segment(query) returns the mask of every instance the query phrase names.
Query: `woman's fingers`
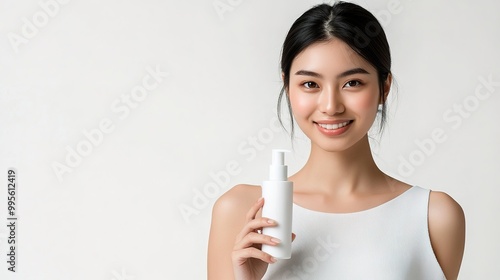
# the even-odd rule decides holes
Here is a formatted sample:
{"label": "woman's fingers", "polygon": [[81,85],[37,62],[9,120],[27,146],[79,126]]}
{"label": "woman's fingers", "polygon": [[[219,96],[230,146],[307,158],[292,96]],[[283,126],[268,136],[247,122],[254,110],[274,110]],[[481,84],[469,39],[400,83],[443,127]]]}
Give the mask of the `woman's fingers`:
{"label": "woman's fingers", "polygon": [[281,242],[279,239],[266,235],[260,233],[260,230],[266,227],[271,227],[277,225],[276,221],[268,218],[262,217],[257,218],[257,214],[264,204],[264,198],[259,198],[246,214],[246,224],[237,236],[233,250],[232,257],[235,264],[239,265],[243,264],[252,258],[259,259],[267,263],[272,263],[277,262],[275,258],[259,249],[260,245],[265,244],[273,246],[278,244]]}
{"label": "woman's fingers", "polygon": [[254,247],[250,247],[236,251],[233,251],[232,255],[233,261],[236,265],[241,265],[245,263],[248,259],[252,258],[259,259],[267,263],[275,263],[276,259],[270,255]]}
{"label": "woman's fingers", "polygon": [[276,222],[274,220],[266,218],[258,218],[251,220],[246,224],[238,235],[237,237],[237,241],[242,239],[243,237],[252,232],[256,232],[257,230],[261,230],[262,228],[267,227],[276,226]]}
{"label": "woman's fingers", "polygon": [[238,250],[253,246],[255,244],[265,244],[274,246],[275,245],[279,244],[281,241],[278,239],[270,236],[257,233],[253,232],[251,232],[243,237],[243,238],[236,243],[234,247],[234,250]]}
{"label": "woman's fingers", "polygon": [[261,197],[256,202],[249,210],[247,213],[246,217],[246,221],[248,222],[254,219],[255,219],[256,215],[260,209],[261,209],[264,204],[264,199],[265,198]]}
{"label": "woman's fingers", "polygon": [[278,239],[267,235],[261,234],[261,229],[268,227],[276,226],[277,224],[274,220],[263,217],[259,217],[257,215],[264,205],[264,199],[260,197],[249,210],[246,215],[246,222],[240,232],[236,237],[232,253],[232,259],[234,274],[237,279],[260,279],[264,274],[268,265],[276,262],[276,259],[267,253],[264,252],[260,249],[263,244],[274,246],[278,245],[281,241]]}
{"label": "woman's fingers", "polygon": [[236,243],[237,243],[246,236],[249,232],[256,232],[260,230],[264,227],[272,226],[276,225],[276,222],[270,219],[264,218],[256,218],[257,214],[264,204],[264,200],[261,196],[254,204],[249,210],[246,215],[246,224],[240,232],[236,237]]}

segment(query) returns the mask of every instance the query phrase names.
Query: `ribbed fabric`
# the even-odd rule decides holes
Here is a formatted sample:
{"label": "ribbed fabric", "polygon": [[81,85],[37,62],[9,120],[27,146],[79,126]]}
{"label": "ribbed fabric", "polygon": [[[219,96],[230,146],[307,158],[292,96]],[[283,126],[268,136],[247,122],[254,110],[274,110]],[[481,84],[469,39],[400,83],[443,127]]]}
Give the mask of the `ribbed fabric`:
{"label": "ribbed fabric", "polygon": [[294,204],[293,209],[293,231],[297,236],[292,245],[292,257],[288,260],[280,260],[276,263],[270,265],[266,274],[263,279],[273,279],[303,280],[308,279],[361,280],[400,280],[407,279],[424,280],[445,279],[431,246],[428,228],[428,206],[430,190],[414,186],[392,200],[370,209],[358,212],[348,213],[328,213],[309,210]]}

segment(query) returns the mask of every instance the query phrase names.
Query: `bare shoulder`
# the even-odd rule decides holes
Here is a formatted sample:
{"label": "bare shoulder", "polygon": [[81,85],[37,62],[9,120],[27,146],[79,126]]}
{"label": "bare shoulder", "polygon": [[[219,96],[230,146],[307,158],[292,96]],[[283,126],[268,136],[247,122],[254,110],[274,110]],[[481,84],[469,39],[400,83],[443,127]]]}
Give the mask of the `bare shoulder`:
{"label": "bare shoulder", "polygon": [[451,220],[462,219],[465,217],[464,212],[461,206],[451,196],[444,192],[436,191],[431,191],[429,199],[429,211],[435,218],[450,221],[450,217],[451,218],[456,218]]}
{"label": "bare shoulder", "polygon": [[428,220],[429,228],[429,232],[433,249],[440,265],[447,279],[457,279],[462,260],[465,244],[465,215],[461,206],[450,196],[443,192],[435,191],[431,191],[429,199]]}
{"label": "bare shoulder", "polygon": [[240,184],[233,187],[217,199],[214,205],[213,210],[213,215],[220,214],[241,213],[241,211],[247,212],[250,207],[254,204],[261,195],[261,190],[260,186],[244,184]]}
{"label": "bare shoulder", "polygon": [[430,226],[434,226],[438,229],[440,228],[445,229],[451,227],[461,226],[465,224],[465,216],[464,212],[462,208],[451,196],[444,192],[436,191],[431,191],[429,199],[429,220]]}
{"label": "bare shoulder", "polygon": [[213,207],[212,212],[208,249],[208,279],[234,279],[231,259],[231,255],[236,237],[245,225],[247,213],[256,202],[261,195],[261,188],[258,186],[241,184],[233,187],[217,199]]}
{"label": "bare shoulder", "polygon": [[233,187],[217,199],[212,210],[212,230],[218,230],[229,231],[234,233],[240,230],[246,221],[245,217],[248,211],[261,195],[261,187],[253,185],[240,184]]}

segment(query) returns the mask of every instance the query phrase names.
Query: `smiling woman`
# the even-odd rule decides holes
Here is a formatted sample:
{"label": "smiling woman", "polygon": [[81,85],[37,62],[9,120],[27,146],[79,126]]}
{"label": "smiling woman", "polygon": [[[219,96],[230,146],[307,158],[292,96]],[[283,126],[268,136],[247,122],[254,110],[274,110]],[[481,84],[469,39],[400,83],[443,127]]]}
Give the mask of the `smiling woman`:
{"label": "smiling woman", "polygon": [[[295,57],[294,61],[290,70],[292,74],[287,88],[288,96],[296,122],[302,130],[308,137],[313,145],[323,145],[323,149],[330,150],[346,149],[345,145],[353,145],[363,138],[372,125],[377,113],[379,104],[383,105],[390,87],[391,75],[384,82],[384,92],[380,94],[377,70],[368,62],[355,53],[347,44],[340,40],[331,40],[324,42],[319,42],[311,45]],[[325,64],[325,61],[331,61],[333,64]]]}
{"label": "smiling woman", "polygon": [[351,3],[337,2],[332,6],[324,4],[313,7],[298,18],[292,26],[284,42],[281,63],[283,85],[278,104],[279,109],[282,98],[286,98],[292,121],[292,138],[294,121],[311,141],[310,157],[300,170],[288,178],[294,185],[293,202],[293,242],[291,259],[278,261],[274,257],[261,251],[262,244],[276,246],[281,241],[261,233],[262,228],[276,226],[276,222],[260,215],[264,203],[260,186],[240,185],[234,187],[219,198],[213,209],[208,256],[208,279],[457,279],[460,268],[465,244],[465,217],[460,205],[445,193],[408,184],[391,177],[378,168],[373,159],[367,134],[379,113],[383,125],[385,118],[385,106],[392,82],[390,49],[384,32],[374,16],[362,7]]}

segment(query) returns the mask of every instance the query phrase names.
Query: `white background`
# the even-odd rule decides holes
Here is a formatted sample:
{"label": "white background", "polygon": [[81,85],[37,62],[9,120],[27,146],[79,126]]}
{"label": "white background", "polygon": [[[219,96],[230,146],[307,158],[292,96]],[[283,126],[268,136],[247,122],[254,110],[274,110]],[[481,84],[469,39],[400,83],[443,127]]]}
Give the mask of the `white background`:
{"label": "white background", "polygon": [[[275,128],[277,98],[280,87],[279,60],[281,45],[290,26],[299,15],[319,1],[256,1],[226,0],[169,1],[150,0],[118,1],[72,0],[67,2],[1,0],[0,8],[0,220],[1,279],[115,279],[206,279],[206,251],[212,206],[216,198],[237,183],[259,184],[266,177],[271,148],[292,148],[288,134]],[[378,15],[385,28],[392,51],[394,76],[398,86],[391,94],[389,119],[383,136],[374,135],[374,152],[377,162],[383,170],[409,183],[447,192],[462,205],[467,217],[467,243],[460,279],[494,279],[499,275],[500,236],[498,191],[500,163],[499,135],[500,72],[499,3],[494,1],[453,1],[367,0],[357,2]],[[7,272],[7,171],[11,166],[18,169],[17,273]],[[130,97],[149,75],[147,68],[167,73],[153,89],[136,99],[125,116],[122,98]],[[291,173],[299,169],[308,156],[308,142],[298,133],[293,152],[287,159]],[[95,133],[103,119],[111,128],[91,145],[84,132]],[[473,95],[482,80],[493,81],[489,91],[484,86],[480,89],[482,100]],[[444,141],[428,144],[435,129],[442,132]],[[213,4],[226,4],[230,9],[218,13]],[[79,161],[70,153],[79,149],[85,154]],[[54,167],[63,165],[72,172],[56,173]],[[414,169],[402,169],[403,159],[408,160]],[[455,111],[458,105],[466,108],[462,116]],[[27,22],[39,25],[30,29]],[[418,142],[428,145],[419,149]]]}

